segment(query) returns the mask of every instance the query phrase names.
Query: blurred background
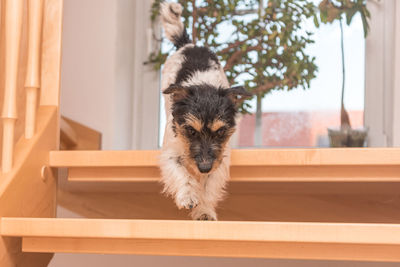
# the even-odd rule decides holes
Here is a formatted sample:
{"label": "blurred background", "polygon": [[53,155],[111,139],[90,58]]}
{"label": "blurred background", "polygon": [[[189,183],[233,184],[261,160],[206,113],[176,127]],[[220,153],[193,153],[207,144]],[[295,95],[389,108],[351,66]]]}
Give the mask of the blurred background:
{"label": "blurred background", "polygon": [[[219,57],[232,84],[243,84],[256,95],[242,105],[237,132],[231,144],[237,148],[315,147],[346,146],[390,147],[400,145],[400,78],[397,74],[400,69],[400,3],[395,0],[216,0],[179,1],[184,5],[184,18],[189,34],[196,44],[209,46]],[[157,15],[159,0],[65,0],[64,5],[63,55],[61,98],[61,112],[63,116],[91,128],[101,134],[101,148],[109,150],[146,149],[158,149],[162,141],[165,124],[164,106],[160,86],[162,65],[167,55],[175,50],[163,37]],[[77,266],[201,266],[244,266],[397,266],[389,263],[372,263],[228,259],[131,256],[64,255],[56,254],[51,267]],[[74,217],[79,216],[59,207],[58,217]]]}

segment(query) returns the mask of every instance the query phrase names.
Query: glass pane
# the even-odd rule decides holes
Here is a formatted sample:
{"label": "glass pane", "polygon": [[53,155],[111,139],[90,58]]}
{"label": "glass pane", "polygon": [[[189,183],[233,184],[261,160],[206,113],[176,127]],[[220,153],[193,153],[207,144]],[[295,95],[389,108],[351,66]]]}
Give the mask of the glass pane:
{"label": "glass pane", "polygon": [[[307,53],[316,57],[316,64],[319,70],[316,78],[312,80],[309,90],[296,89],[289,91],[274,91],[263,99],[262,106],[262,146],[273,147],[329,147],[327,128],[340,126],[340,108],[342,75],[341,68],[340,29],[339,22],[326,25],[321,25],[319,29],[315,28],[314,23],[305,23],[306,30],[314,32],[315,43],[309,46]],[[364,125],[364,82],[365,44],[362,25],[360,16],[356,16],[350,26],[344,25],[344,41],[346,76],[344,103],[348,111],[352,127],[359,128]],[[255,114],[242,116],[239,128],[238,147],[254,147]],[[253,108],[252,112],[255,112],[255,99],[252,103]]]}
{"label": "glass pane", "polygon": [[[329,147],[329,141],[327,128],[340,128],[340,118],[342,75],[340,31],[340,26],[338,21],[328,24],[322,24],[317,29],[312,19],[303,21],[302,33],[312,32],[315,43],[309,44],[306,50],[307,54],[316,58],[315,63],[319,68],[315,78],[311,81],[309,89],[305,90],[298,88],[288,91],[273,91],[265,96],[262,101],[261,144],[257,144],[255,140],[256,122],[256,99],[249,101],[250,106],[250,114],[240,116],[237,132],[233,140],[233,146],[241,148],[250,147]],[[361,17],[356,15],[349,26],[344,23],[344,54],[346,74],[344,103],[349,115],[352,129],[362,128],[364,124],[364,84],[365,42]],[[222,23],[216,28],[221,34],[218,41],[229,40],[232,33],[232,26],[228,23]],[[161,101],[160,142],[161,146],[165,124],[163,100]],[[173,51],[170,42],[165,40],[161,47],[164,52]],[[252,21],[258,14],[247,14],[242,17],[243,21]],[[318,5],[320,1],[315,0],[313,4]],[[191,26],[187,32],[191,35]]]}

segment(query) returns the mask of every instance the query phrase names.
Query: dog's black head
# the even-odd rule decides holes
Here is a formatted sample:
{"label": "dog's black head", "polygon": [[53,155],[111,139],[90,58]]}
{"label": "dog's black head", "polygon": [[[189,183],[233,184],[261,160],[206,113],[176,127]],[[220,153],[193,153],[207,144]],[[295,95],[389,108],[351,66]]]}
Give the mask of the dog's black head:
{"label": "dog's black head", "polygon": [[247,97],[252,95],[242,87],[234,87],[226,89],[218,88],[206,84],[189,86],[172,85],[163,92],[165,94],[172,94],[173,105],[172,103],[173,126],[175,134],[182,140],[185,145],[186,155],[183,155],[183,163],[190,171],[194,172],[207,173],[216,168],[222,160],[224,149],[230,137],[235,130],[235,117],[237,113],[237,108],[238,102]]}

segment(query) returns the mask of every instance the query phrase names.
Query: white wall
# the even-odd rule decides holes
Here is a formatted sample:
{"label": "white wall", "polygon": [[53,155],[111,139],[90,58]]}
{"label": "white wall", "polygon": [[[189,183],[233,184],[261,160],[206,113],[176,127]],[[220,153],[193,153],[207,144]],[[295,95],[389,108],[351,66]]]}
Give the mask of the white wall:
{"label": "white wall", "polygon": [[63,52],[61,96],[61,110],[62,114],[99,131],[103,134],[103,149],[127,149],[131,148],[132,106],[132,99],[133,47],[134,40],[133,21],[134,1],[126,0],[66,0],[64,5]]}

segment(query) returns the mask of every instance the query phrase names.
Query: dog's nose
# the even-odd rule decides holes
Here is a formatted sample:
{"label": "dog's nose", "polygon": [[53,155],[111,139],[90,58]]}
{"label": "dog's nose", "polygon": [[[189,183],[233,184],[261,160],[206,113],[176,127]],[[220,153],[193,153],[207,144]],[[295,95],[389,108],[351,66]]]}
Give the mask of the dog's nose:
{"label": "dog's nose", "polygon": [[199,171],[202,173],[208,173],[212,168],[213,163],[212,161],[209,161],[205,162],[201,162],[197,164],[198,166]]}

